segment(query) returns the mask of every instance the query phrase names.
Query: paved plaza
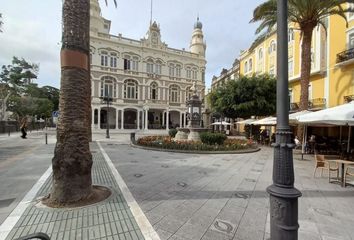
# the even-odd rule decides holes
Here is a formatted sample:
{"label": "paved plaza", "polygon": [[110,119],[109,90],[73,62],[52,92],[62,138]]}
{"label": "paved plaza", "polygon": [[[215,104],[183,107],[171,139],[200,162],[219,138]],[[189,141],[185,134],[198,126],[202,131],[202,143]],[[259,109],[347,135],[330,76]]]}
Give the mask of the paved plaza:
{"label": "paved plaza", "polygon": [[[265,190],[271,183],[273,154],[273,149],[263,146],[259,152],[247,154],[238,154],[206,155],[170,153],[144,150],[130,147],[128,134],[112,134],[110,139],[105,139],[104,133],[95,133],[94,138],[99,143],[92,143],[92,149],[96,166],[105,166],[105,172],[99,175],[111,176],[113,171],[105,165],[110,159],[122,178],[116,185],[114,177],[109,177],[101,183],[115,188],[115,196],[100,205],[74,210],[78,215],[59,214],[57,218],[48,217],[50,213],[58,210],[39,210],[34,206],[35,202],[30,203],[8,237],[8,239],[38,230],[46,232],[54,239],[144,239],[140,233],[141,229],[137,227],[141,216],[136,216],[135,208],[127,207],[133,200],[121,193],[127,188],[136,202],[159,237],[150,239],[191,240],[205,239],[216,240],[221,239],[254,240],[269,239],[269,197]],[[296,151],[294,157],[296,180],[296,187],[304,194],[299,200],[299,239],[311,240],[354,239],[354,211],[353,206],[354,188],[349,186],[343,189],[339,184],[328,183],[327,174],[313,178],[314,157],[307,154],[303,161]],[[44,144],[42,134],[29,135],[30,141],[19,141],[15,136],[8,139],[0,136],[0,176],[2,193],[0,197],[0,223],[6,218],[41,176],[49,168],[55,140],[53,133],[50,137],[48,146]],[[104,211],[96,213],[93,208],[99,209],[106,204],[114,204],[116,196],[127,215],[116,214],[114,207],[107,210],[107,222],[110,228],[105,227]],[[74,218],[78,219],[80,211],[90,212],[89,216],[97,216],[80,226],[72,224]],[[117,226],[128,219],[131,224],[120,230],[116,227],[116,236],[111,223]],[[40,196],[49,189],[50,179],[48,179],[36,195]],[[34,218],[41,211],[45,211],[46,217]],[[94,166],[94,182],[100,181]],[[69,236],[73,231],[82,232],[74,238]],[[103,213],[103,218],[98,217]]]}

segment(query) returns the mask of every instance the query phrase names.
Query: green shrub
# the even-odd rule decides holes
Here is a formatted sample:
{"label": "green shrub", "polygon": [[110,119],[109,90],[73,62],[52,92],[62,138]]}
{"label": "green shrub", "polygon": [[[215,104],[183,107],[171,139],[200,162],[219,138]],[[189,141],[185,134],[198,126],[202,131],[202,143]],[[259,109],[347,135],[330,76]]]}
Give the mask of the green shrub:
{"label": "green shrub", "polygon": [[170,129],[169,132],[169,136],[172,138],[174,138],[177,133],[177,130],[175,129]]}
{"label": "green shrub", "polygon": [[221,145],[222,145],[227,138],[227,136],[223,134],[219,133],[215,133],[204,132],[200,133],[200,136],[202,143],[210,145],[216,145],[214,144]]}

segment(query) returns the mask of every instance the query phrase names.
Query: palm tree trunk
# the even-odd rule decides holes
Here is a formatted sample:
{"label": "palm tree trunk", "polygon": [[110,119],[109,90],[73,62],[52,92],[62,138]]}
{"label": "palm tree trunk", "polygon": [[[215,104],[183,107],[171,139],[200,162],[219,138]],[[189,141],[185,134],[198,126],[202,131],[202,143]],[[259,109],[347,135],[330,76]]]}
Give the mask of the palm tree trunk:
{"label": "palm tree trunk", "polygon": [[50,200],[59,203],[70,203],[85,199],[91,194],[92,190],[91,167],[92,169],[92,158],[89,147],[89,137],[90,119],[91,89],[89,73],[89,25],[90,19],[89,15],[90,7],[89,0],[65,0],[63,4],[63,28],[61,58],[61,87],[59,107],[60,115],[57,131],[57,143],[52,161],[53,167],[53,185]]}
{"label": "palm tree trunk", "polygon": [[312,35],[313,27],[311,26],[309,27],[301,28],[303,37],[302,42],[301,51],[302,49],[301,56],[301,81],[301,87],[300,106],[300,110],[307,110],[308,108],[308,103],[309,93],[308,91],[310,78],[311,68],[311,49]]}

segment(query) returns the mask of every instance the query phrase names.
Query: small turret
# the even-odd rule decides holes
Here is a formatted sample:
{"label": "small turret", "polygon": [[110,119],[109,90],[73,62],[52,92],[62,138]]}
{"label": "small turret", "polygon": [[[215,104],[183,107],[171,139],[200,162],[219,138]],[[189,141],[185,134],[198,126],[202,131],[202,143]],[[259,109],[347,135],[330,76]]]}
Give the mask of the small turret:
{"label": "small turret", "polygon": [[98,0],[90,0],[90,30],[94,32],[98,32],[105,33],[109,34],[111,22],[108,20],[104,19],[101,15],[101,9]]}
{"label": "small turret", "polygon": [[190,51],[193,53],[195,53],[205,57],[206,45],[203,38],[204,37],[203,34],[202,28],[203,26],[201,22],[200,23],[199,18],[198,16],[197,21],[194,25],[194,30],[192,34],[192,39],[190,45]]}

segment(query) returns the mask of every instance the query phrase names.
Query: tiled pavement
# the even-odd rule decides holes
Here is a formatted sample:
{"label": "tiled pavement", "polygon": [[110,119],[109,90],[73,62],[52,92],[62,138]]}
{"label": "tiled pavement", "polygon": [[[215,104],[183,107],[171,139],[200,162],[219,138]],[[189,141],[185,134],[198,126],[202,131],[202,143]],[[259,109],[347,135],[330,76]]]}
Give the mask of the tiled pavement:
{"label": "tiled pavement", "polygon": [[[102,144],[135,198],[161,239],[178,240],[216,240],[220,239],[253,240],[264,240],[269,238],[269,199],[265,190],[271,183],[273,153],[271,148],[264,148],[260,151],[252,154],[232,155],[203,155],[168,153],[142,150],[133,148],[128,145],[129,136],[120,137],[113,135],[109,142]],[[313,177],[313,156],[306,156],[305,160],[300,160],[300,155],[294,154],[294,159],[296,179],[296,186],[304,194],[299,200],[299,239],[310,240],[329,240],[354,239],[354,207],[354,187],[343,188],[336,184],[329,184],[326,177]],[[102,239],[98,234],[104,234],[103,239],[119,239],[119,234],[111,231],[114,227],[118,228],[116,222],[120,222],[121,216],[125,217],[126,229],[130,227],[127,220],[133,221],[130,214],[108,214],[112,211],[126,211],[127,206],[123,199],[111,199],[104,203],[105,208],[100,208],[96,205],[84,209],[68,210],[60,213],[55,210],[39,210],[33,206],[29,208],[11,233],[12,238],[16,234],[42,230],[56,232],[52,235],[52,239]],[[109,184],[107,180],[94,178],[94,183],[99,184]],[[93,150],[95,156],[99,161],[103,161],[96,146]],[[80,210],[87,221],[78,220]],[[128,238],[135,239],[130,235],[121,234],[122,239]],[[38,196],[42,195],[48,190],[42,189]],[[114,183],[117,195],[121,192]],[[99,171],[94,167],[94,176]],[[110,202],[118,207],[114,207],[106,203]],[[132,229],[137,226],[131,222]],[[28,226],[32,222],[35,227]],[[34,213],[30,219],[28,215]],[[22,223],[28,225],[20,227]],[[43,223],[50,220],[49,224]]]}
{"label": "tiled pavement", "polygon": [[[236,155],[206,155],[165,153],[135,149],[130,146],[109,142],[103,146],[122,176],[136,200],[159,235],[161,239],[178,240],[216,240],[220,239],[251,240],[263,240],[269,238],[269,197],[265,190],[271,183],[273,154],[273,150],[266,147],[256,153]],[[312,177],[314,164],[313,156],[307,156],[301,161],[301,155],[294,154],[294,159],[296,179],[296,186],[304,194],[299,200],[299,239],[309,240],[354,239],[354,187],[341,188],[338,184],[328,184],[327,174],[323,177]]]}
{"label": "tiled pavement", "polygon": [[[109,168],[96,144],[92,146],[93,163],[93,183],[97,185],[102,185],[110,187],[114,192],[108,199],[101,203],[85,207],[72,209],[52,209],[40,207],[35,201],[28,206],[24,213],[6,239],[12,239],[32,233],[37,232],[46,232],[53,240],[84,239],[82,240],[93,239],[123,239],[129,240],[144,239],[140,230]],[[38,192],[37,197],[43,196],[49,193],[51,184],[51,176]]]}

